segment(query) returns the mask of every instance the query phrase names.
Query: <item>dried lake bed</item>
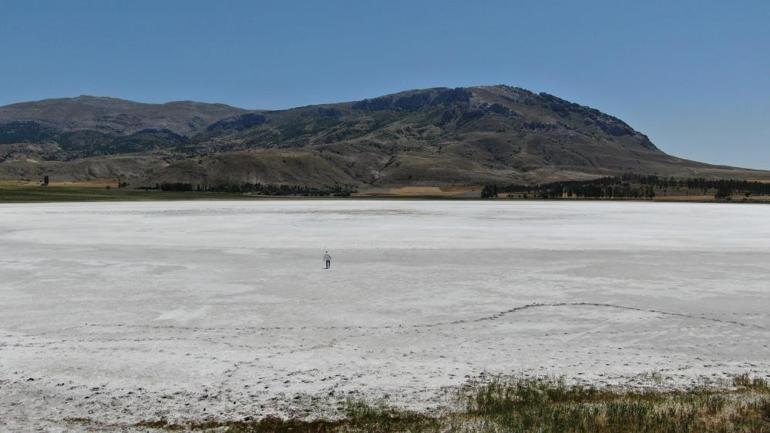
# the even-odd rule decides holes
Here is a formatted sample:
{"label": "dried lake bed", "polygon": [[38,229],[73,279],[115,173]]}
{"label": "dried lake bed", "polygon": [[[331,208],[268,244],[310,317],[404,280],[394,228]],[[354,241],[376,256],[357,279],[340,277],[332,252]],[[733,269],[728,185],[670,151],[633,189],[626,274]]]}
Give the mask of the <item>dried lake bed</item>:
{"label": "dried lake bed", "polygon": [[[446,405],[454,387],[489,375],[554,376],[596,385],[681,387],[745,373],[770,379],[770,205],[613,202],[352,201],[266,200],[243,202],[0,204],[0,430],[78,429],[71,419],[89,419],[121,426],[158,418],[179,421],[257,417],[269,414],[309,416],[333,413],[338,401],[362,398],[420,410]],[[332,255],[332,270],[321,269],[325,249]]]}

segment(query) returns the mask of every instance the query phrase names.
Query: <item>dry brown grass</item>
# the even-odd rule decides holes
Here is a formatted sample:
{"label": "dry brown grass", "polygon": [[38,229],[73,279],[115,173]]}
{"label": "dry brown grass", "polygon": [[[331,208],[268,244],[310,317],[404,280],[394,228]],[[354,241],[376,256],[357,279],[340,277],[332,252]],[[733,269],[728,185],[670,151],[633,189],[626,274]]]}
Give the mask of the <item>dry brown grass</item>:
{"label": "dry brown grass", "polygon": [[184,425],[156,421],[141,423],[136,426],[164,431],[192,431],[236,433],[395,433],[399,432],[422,433],[636,433],[770,433],[770,388],[764,379],[743,375],[735,378],[730,387],[721,389],[703,388],[676,391],[652,390],[620,390],[565,385],[563,381],[546,379],[497,379],[485,384],[471,384],[457,391],[458,405],[456,409],[422,413],[352,401],[345,403],[342,418],[306,420],[269,417],[242,421],[193,423]]}
{"label": "dry brown grass", "polygon": [[716,200],[713,194],[709,195],[658,195],[652,200],[657,201],[681,201],[704,202],[712,202]]}
{"label": "dry brown grass", "polygon": [[[118,188],[119,184],[117,179],[92,179],[94,180],[70,181],[53,181],[49,183],[49,187],[64,187],[87,188],[105,188],[109,186],[111,188]],[[37,180],[0,180],[0,187],[37,187],[41,186],[41,181]]]}
{"label": "dry brown grass", "polygon": [[353,195],[360,197],[430,197],[463,198],[478,198],[482,188],[479,186],[403,186],[399,187],[365,190]]}

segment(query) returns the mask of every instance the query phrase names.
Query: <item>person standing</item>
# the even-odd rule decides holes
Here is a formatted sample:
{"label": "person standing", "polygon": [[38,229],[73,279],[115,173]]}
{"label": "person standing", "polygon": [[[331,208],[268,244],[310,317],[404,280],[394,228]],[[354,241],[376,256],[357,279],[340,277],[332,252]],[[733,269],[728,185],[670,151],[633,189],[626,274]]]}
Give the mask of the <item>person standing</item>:
{"label": "person standing", "polygon": [[331,257],[328,252],[329,251],[325,251],[325,253],[323,257],[323,259],[325,263],[325,269],[330,269],[331,263]]}

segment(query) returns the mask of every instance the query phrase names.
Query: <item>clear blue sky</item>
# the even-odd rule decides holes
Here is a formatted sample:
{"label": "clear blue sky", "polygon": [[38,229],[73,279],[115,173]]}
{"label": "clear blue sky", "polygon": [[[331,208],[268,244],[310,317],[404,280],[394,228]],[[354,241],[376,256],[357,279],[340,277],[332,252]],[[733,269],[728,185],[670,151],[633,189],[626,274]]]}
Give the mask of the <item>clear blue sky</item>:
{"label": "clear blue sky", "polygon": [[422,1],[416,0],[218,1],[0,0],[0,103],[84,94],[111,96],[154,103],[185,99],[227,103],[248,108],[281,108],[325,102],[359,99],[411,88],[504,83],[550,93],[615,114],[646,134],[660,147],[672,154],[702,161],[770,169],[770,2],[764,0],[724,1],[622,1]]}

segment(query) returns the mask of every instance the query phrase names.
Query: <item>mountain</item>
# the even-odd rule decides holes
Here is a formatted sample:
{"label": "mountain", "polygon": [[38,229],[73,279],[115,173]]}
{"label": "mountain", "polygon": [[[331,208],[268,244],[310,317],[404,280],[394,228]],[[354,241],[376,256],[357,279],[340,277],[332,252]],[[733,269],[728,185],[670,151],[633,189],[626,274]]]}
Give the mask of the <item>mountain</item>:
{"label": "mountain", "polygon": [[165,129],[178,134],[189,135],[199,132],[212,123],[223,118],[240,114],[246,111],[241,109],[222,104],[213,104],[188,101],[178,101],[161,104],[142,103],[107,97],[81,96],[73,98],[51,99],[33,102],[18,103],[0,107],[0,125],[15,122],[34,122],[44,129],[48,128],[59,131],[67,131],[87,130],[110,134],[126,135],[146,129]]}
{"label": "mountain", "polygon": [[32,158],[36,160],[53,161],[65,161],[104,155],[120,155],[151,152],[185,141],[188,137],[205,130],[207,126],[225,117],[237,115],[247,111],[222,104],[210,104],[187,101],[170,102],[163,104],[147,104],[106,97],[81,96],[73,98],[63,98],[13,104],[0,107],[0,161]]}
{"label": "mountain", "polygon": [[487,183],[533,183],[631,173],[662,176],[770,179],[769,172],[709,165],[673,157],[658,149],[646,136],[611,115],[546,94],[503,85],[465,88],[438,88],[408,91],[359,101],[301,107],[284,110],[245,110],[224,105],[183,102],[144,104],[111,98],[83,97],[14,104],[0,108],[0,178],[38,177],[45,173],[64,180],[120,176],[136,186],[167,182],[185,182],[204,186],[228,183],[273,183],[314,186],[351,185],[362,187],[476,185]]}

